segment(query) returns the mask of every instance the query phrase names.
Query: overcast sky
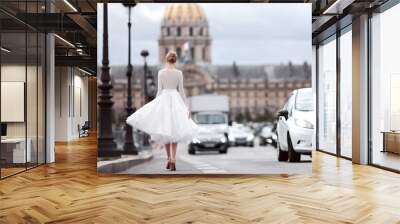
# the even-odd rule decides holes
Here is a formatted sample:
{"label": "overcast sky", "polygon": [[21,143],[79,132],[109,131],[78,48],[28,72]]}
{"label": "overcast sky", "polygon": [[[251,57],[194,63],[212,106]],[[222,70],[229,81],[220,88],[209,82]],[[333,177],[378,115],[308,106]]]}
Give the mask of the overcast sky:
{"label": "overcast sky", "polygon": [[[200,4],[204,9],[208,19],[212,41],[212,64],[232,64],[234,60],[238,64],[262,64],[285,63],[289,61],[296,63],[311,62],[311,4],[243,3],[210,3],[206,4]],[[133,64],[142,64],[143,60],[140,56],[141,49],[147,49],[150,54],[148,64],[158,64],[158,40],[160,32],[160,25],[164,10],[168,4],[154,3],[140,3],[132,10],[132,56]],[[109,3],[109,49],[111,65],[126,65],[128,52],[128,30],[127,26],[128,16],[128,9],[118,3]],[[101,64],[102,52],[102,31],[103,11],[102,4],[98,6],[98,63]]]}

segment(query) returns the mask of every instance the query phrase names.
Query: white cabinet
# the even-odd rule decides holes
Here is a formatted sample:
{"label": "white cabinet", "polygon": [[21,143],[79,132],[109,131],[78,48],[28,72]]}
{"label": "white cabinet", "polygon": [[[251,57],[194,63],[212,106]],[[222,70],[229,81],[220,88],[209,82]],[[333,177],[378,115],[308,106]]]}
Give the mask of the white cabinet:
{"label": "white cabinet", "polygon": [[[12,152],[12,163],[20,163],[31,162],[32,160],[32,155],[31,151],[32,143],[31,139],[27,138],[26,142],[24,138],[6,138],[8,139],[3,139],[1,140],[2,148],[4,147],[8,149],[7,150]],[[25,150],[25,144],[27,144],[26,151]],[[10,156],[11,158],[11,153]]]}

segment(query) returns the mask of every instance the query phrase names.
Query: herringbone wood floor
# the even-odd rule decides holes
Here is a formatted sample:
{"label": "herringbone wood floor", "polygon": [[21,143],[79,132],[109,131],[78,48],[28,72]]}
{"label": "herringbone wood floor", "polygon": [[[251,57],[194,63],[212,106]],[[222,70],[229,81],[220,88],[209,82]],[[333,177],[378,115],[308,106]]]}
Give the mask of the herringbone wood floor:
{"label": "herringbone wood floor", "polygon": [[295,223],[400,223],[400,175],[367,166],[353,165],[348,161],[320,153],[315,153],[313,157],[313,176],[296,175],[292,176],[187,176],[183,177],[171,176],[98,176],[96,172],[96,143],[94,137],[67,144],[57,144],[56,164],[43,166],[4,180],[0,182],[0,223],[165,223]]}

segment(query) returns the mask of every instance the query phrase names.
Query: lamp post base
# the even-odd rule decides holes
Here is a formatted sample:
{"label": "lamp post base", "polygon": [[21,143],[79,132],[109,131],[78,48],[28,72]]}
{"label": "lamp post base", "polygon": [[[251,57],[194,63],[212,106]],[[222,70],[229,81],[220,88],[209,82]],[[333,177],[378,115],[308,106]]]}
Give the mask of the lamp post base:
{"label": "lamp post base", "polygon": [[123,151],[122,154],[127,155],[138,155],[138,152],[134,144],[133,139],[132,133],[132,129],[131,127],[127,125],[126,128],[125,142],[123,147]]}
{"label": "lamp post base", "polygon": [[124,150],[123,154],[126,155],[138,155],[138,153],[136,149],[135,149],[133,144],[131,145],[126,145],[124,146]]}
{"label": "lamp post base", "polygon": [[121,151],[117,149],[117,146],[115,142],[111,141],[98,140],[98,157],[121,157]]}
{"label": "lamp post base", "polygon": [[[125,134],[123,150],[122,154],[133,155],[137,155],[138,153],[134,143],[133,132],[133,128],[129,125],[126,122],[125,124]],[[132,114],[134,113],[135,109],[130,106],[131,104],[131,97],[128,97],[128,106],[126,109],[127,115],[126,119],[127,118]],[[130,85],[130,76],[128,76],[128,82]],[[130,89],[130,88],[131,87],[127,88]]]}

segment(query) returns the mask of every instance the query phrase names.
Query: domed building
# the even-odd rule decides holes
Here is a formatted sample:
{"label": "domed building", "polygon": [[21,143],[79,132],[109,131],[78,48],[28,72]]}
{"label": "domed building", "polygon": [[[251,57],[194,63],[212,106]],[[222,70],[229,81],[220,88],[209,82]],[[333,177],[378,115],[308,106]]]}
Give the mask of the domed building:
{"label": "domed building", "polygon": [[205,13],[201,6],[195,3],[173,3],[175,4],[168,5],[165,11],[161,24],[161,29],[159,41],[159,58],[161,63],[165,61],[165,55],[170,50],[176,51],[178,55],[178,61],[181,63],[193,63],[198,64],[211,63],[211,40],[207,18]]}

